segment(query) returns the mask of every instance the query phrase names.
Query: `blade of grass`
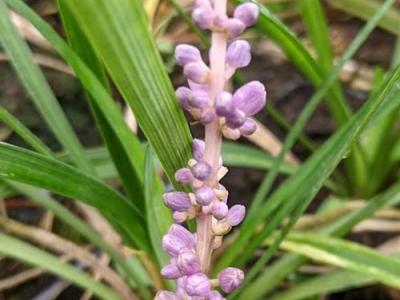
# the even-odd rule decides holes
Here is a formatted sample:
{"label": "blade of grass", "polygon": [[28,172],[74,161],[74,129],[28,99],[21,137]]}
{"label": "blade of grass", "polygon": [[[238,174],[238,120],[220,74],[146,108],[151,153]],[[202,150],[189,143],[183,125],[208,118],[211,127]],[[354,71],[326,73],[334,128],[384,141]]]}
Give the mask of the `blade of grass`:
{"label": "blade of grass", "polygon": [[[357,16],[365,20],[369,20],[374,13],[380,8],[381,4],[377,2],[369,0],[328,0],[329,4],[335,7],[345,11],[350,14]],[[378,24],[379,27],[383,28],[392,33],[400,37],[400,31],[398,30],[400,22],[400,13],[394,9],[391,9],[384,15]]]}
{"label": "blade of grass", "polygon": [[9,56],[12,64],[21,82],[32,99],[37,108],[59,141],[72,157],[75,164],[87,172],[91,172],[92,169],[89,163],[85,158],[83,154],[83,150],[78,139],[63,112],[41,71],[34,61],[32,54],[24,40],[20,36],[17,30],[10,20],[7,6],[4,1],[0,1],[0,42]]}
{"label": "blade of grass", "polygon": [[89,275],[79,270],[74,266],[61,262],[58,257],[56,257],[38,248],[0,232],[0,253],[24,262],[34,266],[38,266],[60,277],[72,282],[85,289],[89,290],[98,296],[103,299],[116,300],[121,300],[122,298],[110,288],[101,283],[98,282]]}
{"label": "blade of grass", "polygon": [[[133,165],[129,157],[130,155],[124,147],[121,139],[110,124],[107,118],[99,107],[96,100],[87,91],[86,95],[88,100],[98,128],[106,145],[109,150],[123,183],[123,185],[130,199],[135,202],[139,209],[144,210],[145,206],[142,200],[144,198],[142,184],[142,177],[136,172],[138,168]],[[83,60],[96,76],[105,88],[110,92],[107,79],[104,68],[102,64],[97,57],[94,51],[76,22],[74,18],[67,8],[64,0],[58,0],[59,11],[61,15],[64,29],[68,38],[69,43],[71,47],[76,53]],[[143,158],[143,153],[138,153],[136,160]],[[130,149],[130,153],[134,149]]]}
{"label": "blade of grass", "polygon": [[25,183],[50,190],[51,191],[70,198],[77,199],[95,207],[106,216],[124,237],[129,237],[128,243],[132,241],[144,249],[149,249],[148,240],[147,235],[143,227],[143,215],[129,201],[117,192],[95,178],[85,174],[73,167],[51,158],[14,146],[3,143],[0,143],[0,177]]}
{"label": "blade of grass", "polygon": [[171,84],[164,69],[160,56],[151,37],[143,8],[139,1],[124,0],[120,1],[92,0],[73,0],[64,2],[74,16],[96,51],[103,61],[110,75],[124,98],[131,107],[143,132],[159,158],[170,181],[175,184],[174,175],[175,170],[185,165],[190,157],[190,147],[191,139],[188,126],[175,98]]}
{"label": "blade of grass", "polygon": [[30,200],[49,210],[63,222],[69,226],[94,245],[101,249],[111,257],[130,279],[129,282],[134,281],[134,287],[140,286],[144,284],[139,276],[137,276],[138,269],[133,268],[125,259],[94,230],[84,222],[82,221],[47,193],[37,188],[21,183],[10,181],[8,181],[8,185],[29,197]]}
{"label": "blade of grass", "polygon": [[[385,3],[368,23],[364,27],[350,45],[336,65],[321,88],[314,94],[300,115],[285,141],[272,169],[264,180],[256,196],[249,214],[245,220],[241,228],[240,235],[224,255],[218,265],[218,269],[224,266],[231,264],[241,249],[241,245],[246,245],[246,255],[242,254],[238,262],[243,263],[256,248],[262,240],[261,236],[268,235],[268,233],[273,226],[267,226],[269,229],[252,241],[249,246],[247,243],[253,234],[253,228],[263,221],[266,217],[273,213],[281,203],[286,203],[286,206],[291,205],[295,206],[294,202],[301,203],[306,200],[299,197],[298,189],[306,187],[313,192],[307,196],[308,202],[319,189],[324,179],[334,170],[336,166],[343,157],[349,146],[360,132],[360,127],[356,124],[363,115],[367,116],[361,124],[365,125],[373,113],[366,111],[371,105],[374,113],[379,108],[387,93],[396,83],[399,71],[397,68],[390,80],[377,99],[373,99],[357,113],[358,118],[353,118],[351,122],[347,123],[344,127],[352,128],[353,134],[345,133],[342,129],[335,134],[324,146],[317,150],[311,158],[290,178],[276,191],[264,205],[260,206],[263,199],[270,189],[278,173],[277,171],[280,163],[294,142],[295,138],[304,126],[306,122],[324,95],[336,78],[341,68],[348,59],[352,56],[365,40],[374,27],[384,12],[393,4],[394,0],[387,0]],[[303,181],[313,172],[312,168],[316,168],[318,172],[322,170],[327,173],[323,174],[321,178],[314,177],[316,181],[305,185]],[[340,146],[339,152],[335,153],[329,152],[329,147],[334,148]],[[278,215],[273,215],[276,217],[285,218],[284,211],[280,210]],[[339,142],[342,138],[342,145],[333,145],[331,141]],[[290,201],[286,199],[292,196],[294,200]],[[289,189],[289,182],[292,186],[293,190]],[[331,155],[333,159],[327,158]],[[317,167],[319,163],[321,167]],[[303,174],[307,174],[305,178]]]}
{"label": "blade of grass", "polygon": [[[348,215],[341,218],[336,222],[321,229],[318,233],[341,237],[350,232],[352,228],[363,220],[371,217],[374,213],[383,208],[397,205],[400,201],[400,183],[396,183],[383,193],[369,200],[368,205],[363,208],[359,209]],[[268,267],[268,269],[246,288],[246,295],[251,296],[251,299],[259,299],[274,289],[278,284],[282,280],[308,261],[305,257],[293,254],[287,254],[273,264]],[[240,299],[245,299],[243,294]]]}

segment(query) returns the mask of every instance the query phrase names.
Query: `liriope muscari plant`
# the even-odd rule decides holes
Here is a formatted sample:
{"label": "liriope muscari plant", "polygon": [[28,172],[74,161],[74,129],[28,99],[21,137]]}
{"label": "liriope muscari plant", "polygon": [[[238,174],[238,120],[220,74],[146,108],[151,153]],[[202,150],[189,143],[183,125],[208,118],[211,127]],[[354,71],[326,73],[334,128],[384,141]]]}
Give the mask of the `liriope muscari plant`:
{"label": "liriope muscari plant", "polygon": [[[220,292],[229,293],[239,287],[244,278],[244,271],[230,267],[221,271],[216,278],[208,278],[213,251],[222,245],[223,236],[242,221],[245,215],[245,207],[241,205],[228,206],[228,191],[219,182],[227,172],[221,156],[222,137],[235,140],[244,135],[251,135],[256,129],[256,123],[250,118],[264,107],[266,100],[266,92],[263,84],[257,81],[247,83],[232,94],[225,90],[227,83],[237,69],[247,66],[252,58],[248,41],[236,39],[246,28],[254,24],[259,14],[258,5],[251,3],[242,4],[235,9],[232,17],[227,17],[227,0],[196,0],[193,5],[192,18],[200,28],[212,31],[212,37],[208,66],[202,59],[200,51],[194,46],[184,44],[176,46],[175,55],[178,66],[182,66],[188,82],[188,87],[179,87],[175,93],[181,105],[195,120],[205,126],[205,140],[193,139],[192,151],[193,158],[188,161],[188,165],[176,171],[175,178],[178,183],[191,186],[192,193],[173,191],[164,194],[164,202],[173,212],[174,223],[162,240],[163,249],[171,256],[170,262],[160,271],[165,279],[176,280],[176,291],[159,291],[155,299],[161,300],[190,299],[224,299]],[[179,224],[195,218],[197,230],[194,234]]]}

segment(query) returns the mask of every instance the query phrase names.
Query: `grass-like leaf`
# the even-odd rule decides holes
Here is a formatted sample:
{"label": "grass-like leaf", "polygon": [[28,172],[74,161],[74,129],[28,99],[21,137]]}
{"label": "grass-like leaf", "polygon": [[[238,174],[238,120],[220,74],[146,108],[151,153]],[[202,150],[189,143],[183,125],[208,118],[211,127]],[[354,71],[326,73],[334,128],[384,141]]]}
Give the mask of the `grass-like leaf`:
{"label": "grass-like leaf", "polygon": [[34,246],[2,233],[0,233],[0,253],[22,261],[29,264],[43,268],[43,269],[68,280],[79,286],[92,292],[103,299],[112,300],[121,300],[122,298],[110,288],[101,283],[98,282],[89,275],[68,264],[61,262],[58,257],[56,257]]}
{"label": "grass-like leaf", "polygon": [[144,224],[144,219],[141,213],[125,198],[117,192],[95,178],[85,174],[73,167],[59,161],[18,147],[3,143],[0,143],[0,177],[25,183],[35,186],[40,187],[61,195],[82,201],[97,208],[103,215],[107,217],[123,236],[129,238],[128,243],[134,242],[143,249],[149,249],[148,239]]}
{"label": "grass-like leaf", "polygon": [[64,2],[75,17],[97,53],[104,63],[109,73],[125,100],[133,110],[141,128],[160,160],[171,182],[175,183],[173,175],[176,169],[186,164],[190,156],[190,148],[191,138],[187,123],[175,98],[171,84],[163,67],[161,59],[150,33],[143,8],[139,1],[119,0],[73,0]]}

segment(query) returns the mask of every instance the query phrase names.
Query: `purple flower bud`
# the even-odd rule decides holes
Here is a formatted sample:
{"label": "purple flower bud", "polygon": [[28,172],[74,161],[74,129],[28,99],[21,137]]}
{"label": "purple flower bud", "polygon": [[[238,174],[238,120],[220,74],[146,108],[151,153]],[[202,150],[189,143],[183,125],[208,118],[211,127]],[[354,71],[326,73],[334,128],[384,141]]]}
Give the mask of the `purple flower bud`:
{"label": "purple flower bud", "polygon": [[246,114],[240,110],[236,109],[233,109],[226,117],[226,123],[229,128],[235,129],[241,127],[245,122],[247,118]]}
{"label": "purple flower bud", "polygon": [[188,80],[189,88],[190,86],[191,91],[203,91],[208,93],[209,89],[209,88],[208,84],[201,84],[194,82],[190,80]]}
{"label": "purple flower bud", "polygon": [[218,116],[224,117],[228,115],[232,109],[232,96],[230,93],[226,92],[222,92],[216,97],[216,101],[215,106],[216,112]]}
{"label": "purple flower bud", "polygon": [[245,206],[241,205],[234,205],[229,209],[228,214],[226,218],[227,221],[230,226],[236,226],[241,223],[245,216],[245,212],[246,212]]}
{"label": "purple flower bud", "polygon": [[247,41],[241,40],[237,40],[232,43],[229,46],[227,50],[226,59],[226,63],[231,67],[235,69],[244,67],[248,65],[250,63],[251,59],[251,49],[250,45]]}
{"label": "purple flower bud", "polygon": [[213,23],[214,15],[213,10],[209,7],[202,6],[202,7],[195,8],[192,13],[192,18],[193,20],[197,25],[199,27],[202,29],[207,29],[211,27]]}
{"label": "purple flower bud", "polygon": [[246,3],[241,5],[237,6],[234,12],[234,18],[241,20],[245,25],[247,27],[252,26],[257,20],[259,13],[259,9],[257,5],[253,3]]}
{"label": "purple flower bud", "polygon": [[210,70],[209,69],[203,62],[193,62],[185,65],[184,69],[184,73],[187,78],[192,81],[196,83],[205,83],[208,81],[209,77]]}
{"label": "purple flower bud", "polygon": [[172,263],[168,265],[167,265],[161,269],[161,275],[166,279],[177,279],[182,276],[182,275],[179,269],[178,268],[177,264]]}
{"label": "purple flower bud", "polygon": [[193,166],[191,170],[192,170],[192,173],[196,179],[203,181],[204,180],[210,175],[212,170],[210,165],[208,163],[204,162],[199,162]]}
{"label": "purple flower bud", "polygon": [[211,284],[208,278],[205,274],[201,273],[197,273],[193,275],[192,275],[187,278],[185,288],[188,295],[193,296],[206,297],[209,293],[211,289]]}
{"label": "purple flower bud", "polygon": [[210,1],[211,0],[195,0],[194,3],[194,8],[206,7],[207,8],[212,8]]}
{"label": "purple flower bud", "polygon": [[191,97],[192,92],[189,88],[185,87],[179,87],[175,92],[178,99],[181,105],[184,109],[188,110],[192,108],[189,102],[189,98]]}
{"label": "purple flower bud", "polygon": [[238,37],[241,33],[245,30],[246,26],[241,20],[234,18],[230,18],[226,23],[226,30],[232,38]]}
{"label": "purple flower bud", "polygon": [[222,202],[216,202],[218,203],[214,203],[211,207],[211,212],[214,217],[218,220],[221,220],[227,216],[229,209],[226,203]]}
{"label": "purple flower bud", "polygon": [[184,211],[188,209],[192,206],[192,204],[189,197],[187,193],[181,192],[168,192],[170,193],[165,193],[163,197],[165,205],[170,208],[174,211]]}
{"label": "purple flower bud", "polygon": [[182,274],[188,275],[192,275],[200,271],[200,263],[199,259],[195,253],[191,251],[183,251],[178,257],[177,262],[177,266]]}
{"label": "purple flower bud", "polygon": [[211,300],[225,300],[225,298],[217,291],[211,291],[208,295],[208,299]]}
{"label": "purple flower bud", "polygon": [[256,131],[257,127],[257,125],[253,119],[248,118],[245,122],[239,129],[241,134],[247,136],[251,135],[252,134]]}
{"label": "purple flower bud", "polygon": [[202,113],[199,120],[203,125],[205,125],[209,124],[214,121],[216,116],[213,110],[207,110]]}
{"label": "purple flower bud", "polygon": [[210,204],[215,198],[215,193],[212,188],[211,188],[208,186],[204,186],[196,190],[195,194],[196,198],[196,202],[200,205],[205,206]]}
{"label": "purple flower bud", "polygon": [[236,91],[233,96],[233,104],[235,108],[240,110],[248,116],[252,116],[259,112],[265,105],[266,101],[266,93],[264,85],[257,81],[252,81],[243,86]]}
{"label": "purple flower bud", "polygon": [[218,29],[224,29],[226,26],[228,21],[228,17],[224,14],[220,14],[222,15],[216,15],[213,21],[213,25]]}
{"label": "purple flower bud", "polygon": [[165,234],[162,240],[162,246],[164,250],[172,256],[177,257],[181,251],[183,251],[186,247],[186,245],[184,241],[180,238],[174,235],[170,234]]}
{"label": "purple flower bud", "polygon": [[175,49],[175,57],[177,64],[181,66],[185,66],[188,63],[193,62],[197,62],[202,61],[200,51],[195,47],[190,45],[184,44],[179,44]]}
{"label": "purple flower bud", "polygon": [[179,300],[175,293],[168,291],[159,291],[155,297],[154,300]]}
{"label": "purple flower bud", "polygon": [[173,211],[173,216],[172,216],[175,223],[182,223],[186,221],[187,219],[187,213],[185,212],[181,212],[175,211],[174,213]]}
{"label": "purple flower bud", "polygon": [[175,236],[181,239],[184,243],[187,248],[194,248],[195,246],[195,239],[193,234],[185,228],[183,226],[176,224],[172,224],[168,232],[168,234]]}
{"label": "purple flower bud", "polygon": [[183,184],[190,184],[193,180],[193,176],[189,168],[180,168],[182,169],[178,169],[175,174],[175,180],[180,183]]}
{"label": "purple flower bud", "polygon": [[193,91],[190,98],[189,97],[189,102],[193,107],[198,108],[204,108],[208,106],[209,102],[209,96],[207,92],[202,90],[196,90],[194,91]]}
{"label": "purple flower bud", "polygon": [[192,144],[192,152],[194,159],[198,160],[202,160],[205,150],[205,143],[203,140],[197,139],[193,139]]}
{"label": "purple flower bud", "polygon": [[232,140],[236,140],[240,138],[240,133],[239,129],[232,129],[227,126],[225,126],[222,128],[222,132],[224,136],[225,137]]}
{"label": "purple flower bud", "polygon": [[242,282],[244,278],[244,274],[242,270],[235,268],[230,267],[225,269],[218,274],[218,281],[221,288],[224,292],[229,293],[233,291],[239,287]]}

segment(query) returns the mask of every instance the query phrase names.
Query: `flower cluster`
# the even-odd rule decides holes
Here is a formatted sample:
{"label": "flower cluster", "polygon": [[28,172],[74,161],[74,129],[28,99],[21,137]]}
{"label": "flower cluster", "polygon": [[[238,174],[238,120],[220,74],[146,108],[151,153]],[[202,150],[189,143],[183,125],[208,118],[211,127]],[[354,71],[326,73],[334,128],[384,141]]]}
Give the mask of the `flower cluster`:
{"label": "flower cluster", "polygon": [[[251,135],[256,129],[256,124],[251,118],[265,106],[266,94],[264,86],[258,81],[247,83],[232,94],[224,90],[224,86],[238,68],[246,67],[251,61],[250,44],[243,40],[235,40],[227,46],[227,39],[237,37],[249,26],[254,24],[258,16],[258,6],[252,3],[242,4],[235,9],[231,19],[226,14],[226,0],[196,0],[192,14],[193,19],[200,28],[213,31],[213,47],[210,51],[210,67],[203,61],[200,51],[191,45],[180,45],[176,47],[175,56],[178,65],[182,66],[188,81],[188,87],[179,87],[175,93],[182,107],[190,113],[193,118],[205,126],[206,130],[205,140],[194,139],[192,145],[192,157],[186,166],[176,171],[175,180],[180,184],[190,186],[192,192],[172,191],[164,194],[164,204],[173,211],[174,223],[162,240],[162,247],[171,257],[170,262],[161,271],[163,278],[176,280],[177,286],[175,292],[161,291],[155,296],[156,300],[209,299],[213,300],[224,299],[218,289],[227,294],[238,288],[245,277],[242,270],[230,267],[222,270],[214,280],[208,277],[208,265],[212,251],[221,245],[223,236],[242,221],[245,215],[245,206],[236,204],[229,208],[227,202],[229,193],[219,182],[228,171],[223,165],[220,155],[221,134],[230,139],[237,139],[243,135]],[[192,233],[180,224],[191,219],[197,219],[197,233]],[[223,57],[222,64],[218,62]]]}

